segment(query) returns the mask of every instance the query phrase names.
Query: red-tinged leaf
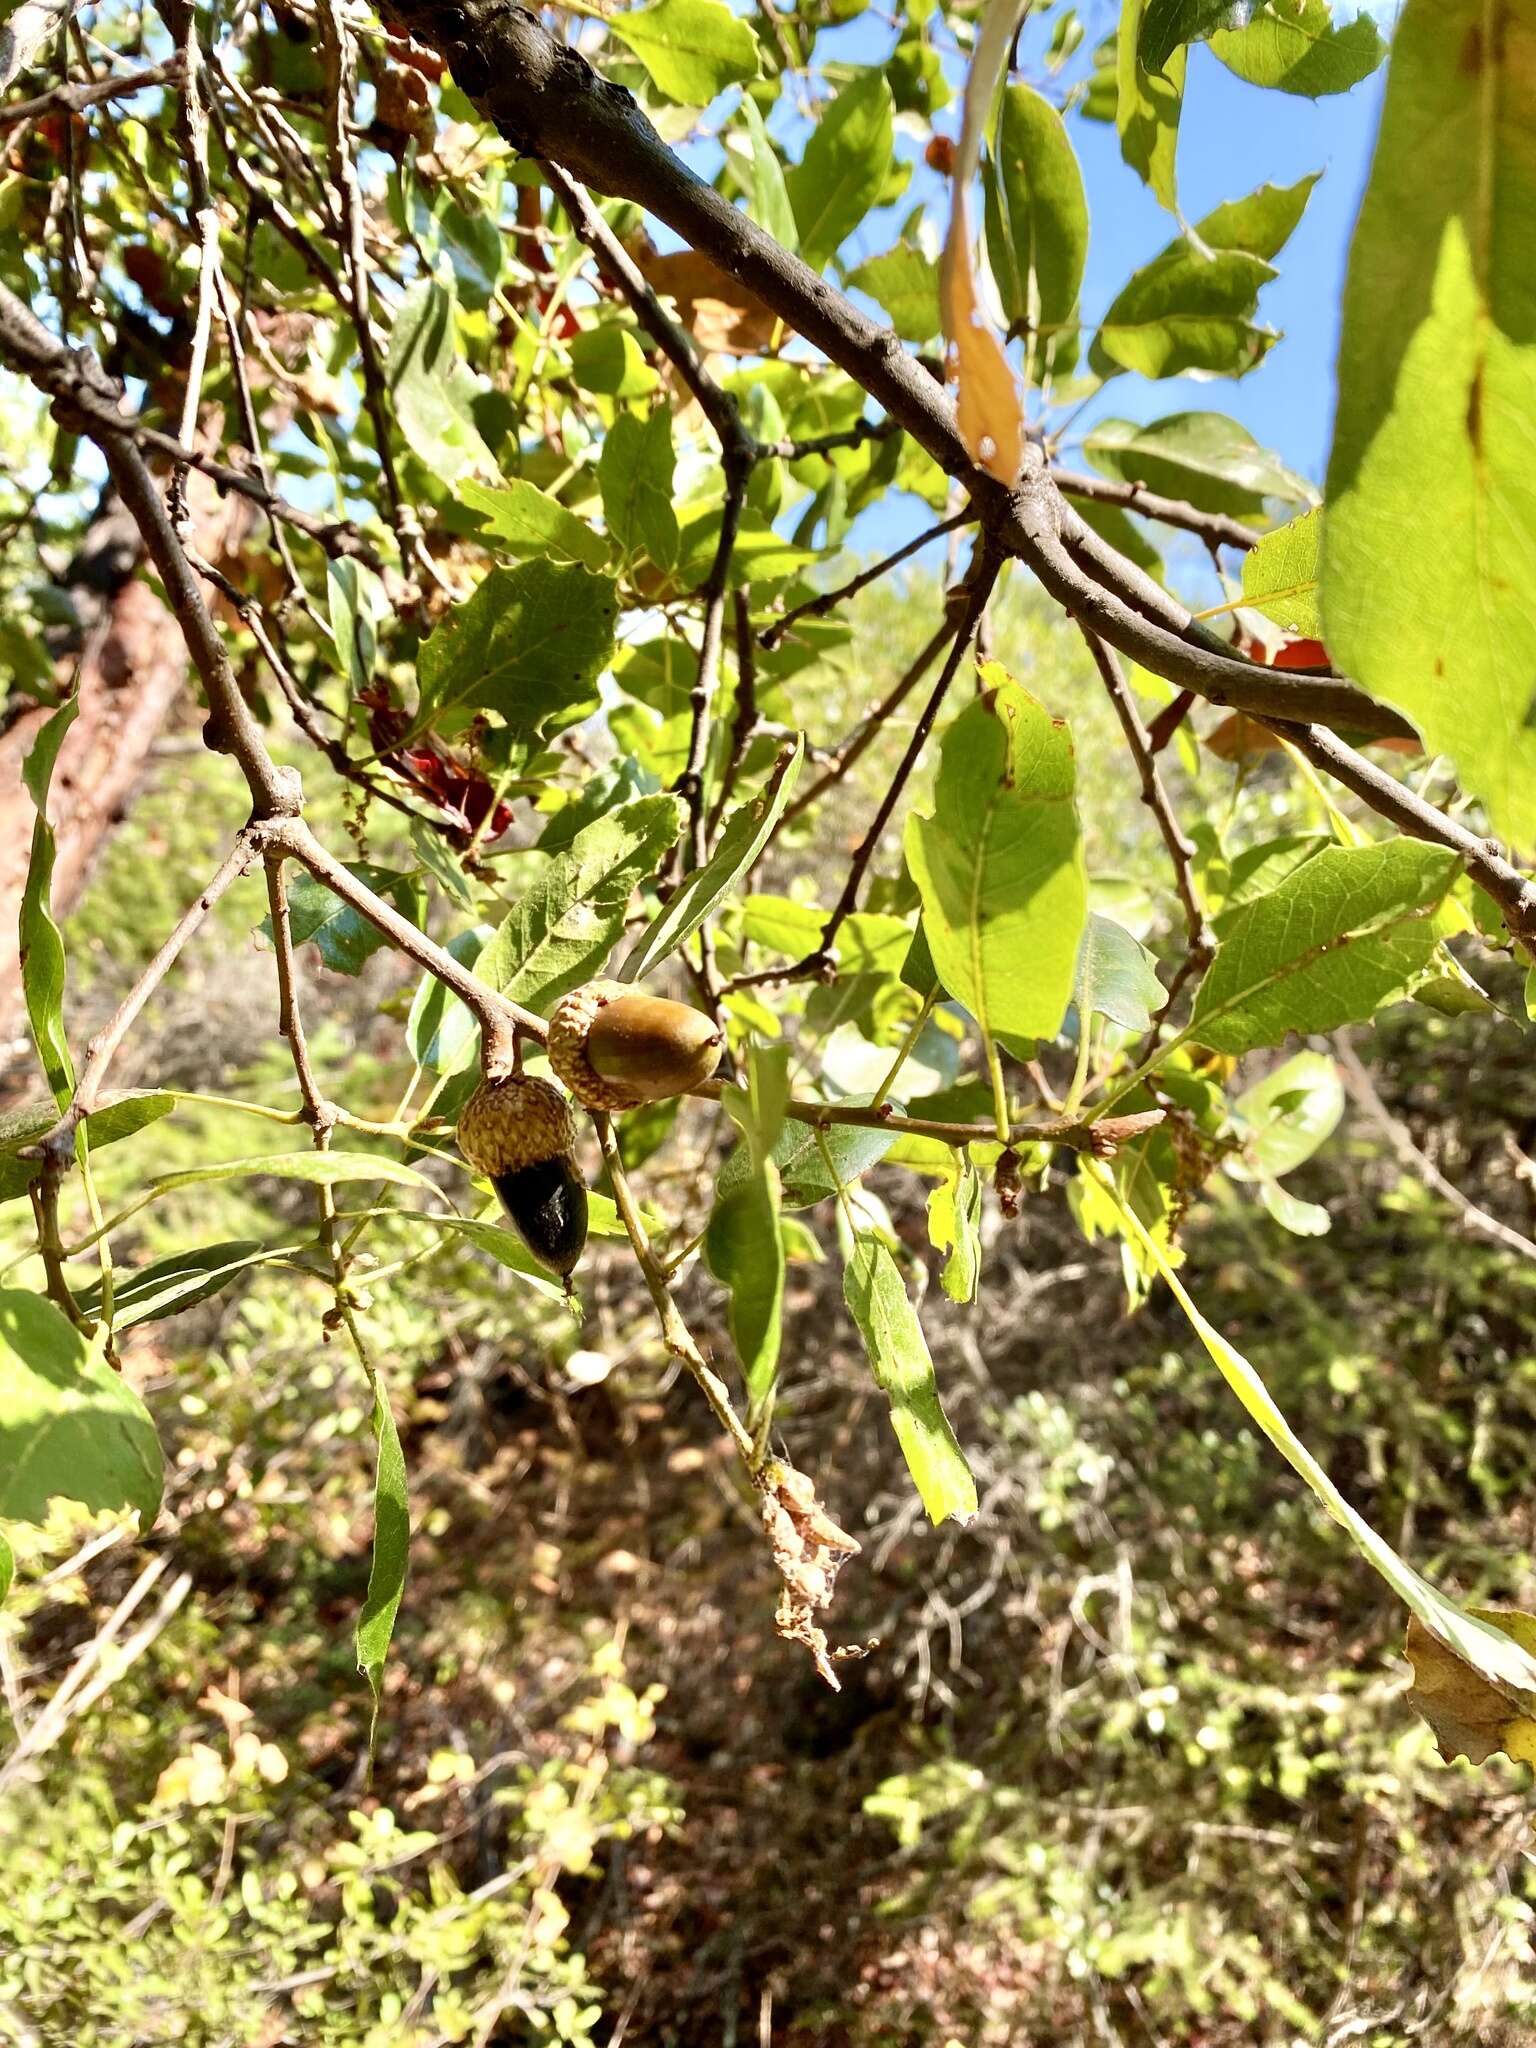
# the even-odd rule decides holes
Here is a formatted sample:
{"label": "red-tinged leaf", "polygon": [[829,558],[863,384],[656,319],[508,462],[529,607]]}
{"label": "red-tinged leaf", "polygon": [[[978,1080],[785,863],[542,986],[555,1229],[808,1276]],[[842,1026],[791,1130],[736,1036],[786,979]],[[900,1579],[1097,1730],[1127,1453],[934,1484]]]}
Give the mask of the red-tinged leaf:
{"label": "red-tinged leaf", "polygon": [[1329,666],[1329,656],[1323,643],[1310,637],[1286,641],[1274,654],[1271,665],[1278,668],[1293,669],[1324,667]]}

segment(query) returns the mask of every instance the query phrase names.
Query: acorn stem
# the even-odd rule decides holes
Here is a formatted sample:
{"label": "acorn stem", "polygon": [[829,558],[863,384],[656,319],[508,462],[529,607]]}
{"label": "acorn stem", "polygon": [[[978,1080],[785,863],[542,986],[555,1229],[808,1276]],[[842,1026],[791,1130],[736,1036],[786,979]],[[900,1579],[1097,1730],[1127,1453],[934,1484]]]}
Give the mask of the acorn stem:
{"label": "acorn stem", "polygon": [[689,1369],[720,1425],[730,1437],[754,1484],[761,1487],[764,1462],[751,1436],[732,1405],[728,1389],[703,1356],[668,1289],[667,1276],[651,1246],[624,1169],[611,1117],[603,1112],[593,1112],[593,1121],[608,1170],[615,1203],[657,1312],[667,1350]]}

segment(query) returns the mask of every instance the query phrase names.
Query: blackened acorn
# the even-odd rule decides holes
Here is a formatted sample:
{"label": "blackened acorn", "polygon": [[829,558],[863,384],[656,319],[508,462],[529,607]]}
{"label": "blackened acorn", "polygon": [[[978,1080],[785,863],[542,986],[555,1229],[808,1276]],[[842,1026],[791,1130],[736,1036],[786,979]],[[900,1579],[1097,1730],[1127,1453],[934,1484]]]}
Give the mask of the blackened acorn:
{"label": "blackened acorn", "polygon": [[508,1216],[535,1259],[563,1278],[573,1270],[587,1238],[588,1192],[575,1163],[575,1121],[569,1102],[549,1081],[513,1074],[498,1081],[483,1081],[461,1111],[457,1134],[460,1149],[472,1165],[489,1177]]}

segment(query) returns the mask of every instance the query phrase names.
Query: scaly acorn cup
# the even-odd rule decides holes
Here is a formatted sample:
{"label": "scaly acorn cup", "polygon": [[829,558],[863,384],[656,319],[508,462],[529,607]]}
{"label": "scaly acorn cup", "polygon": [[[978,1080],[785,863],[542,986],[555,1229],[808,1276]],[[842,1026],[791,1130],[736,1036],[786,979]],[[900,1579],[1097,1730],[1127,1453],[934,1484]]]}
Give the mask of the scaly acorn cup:
{"label": "scaly acorn cup", "polygon": [[457,1128],[458,1147],[473,1167],[489,1176],[506,1213],[535,1259],[563,1278],[571,1274],[585,1243],[588,1221],[588,1192],[574,1161],[576,1126],[570,1104],[556,1087],[542,1079],[514,1074],[498,1081],[483,1080],[463,1108]]}
{"label": "scaly acorn cup", "polygon": [[551,1017],[548,1051],[551,1067],[583,1104],[594,1110],[621,1111],[688,1092],[712,1077],[722,1052],[722,1033],[709,1017],[688,1005],[635,991],[621,983],[596,979],[564,997]]}

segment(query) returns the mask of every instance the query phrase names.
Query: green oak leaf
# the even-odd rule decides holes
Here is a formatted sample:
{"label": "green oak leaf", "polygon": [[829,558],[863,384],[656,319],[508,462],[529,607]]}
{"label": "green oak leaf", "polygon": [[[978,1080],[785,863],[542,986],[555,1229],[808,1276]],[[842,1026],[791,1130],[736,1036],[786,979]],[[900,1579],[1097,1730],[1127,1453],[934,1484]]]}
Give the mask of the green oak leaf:
{"label": "green oak leaf", "polygon": [[0,1517],[43,1524],[55,1496],[77,1501],[92,1511],[134,1509],[146,1530],[158,1514],[163,1484],[163,1459],[154,1426],[138,1394],[105,1360],[102,1337],[92,1344],[50,1300],[20,1290],[0,1288]]}
{"label": "green oak leaf", "polygon": [[1400,993],[1424,966],[1438,943],[1433,916],[1460,869],[1456,855],[1404,838],[1358,847],[1333,847],[1318,853],[1268,893],[1245,904],[1226,922],[1216,954],[1197,996],[1188,1034],[1196,1043],[1233,1055],[1281,1042],[1290,1032],[1319,1033],[1370,1017],[1383,1002]]}
{"label": "green oak leaf", "polygon": [[888,1398],[895,1435],[927,1513],[936,1525],[952,1517],[963,1524],[977,1511],[977,1492],[967,1462],[941,1405],[933,1364],[923,1331],[888,1246],[872,1232],[859,1232],[845,1270],[844,1297],[863,1338],[875,1381]]}
{"label": "green oak leaf", "polygon": [[943,738],[932,817],[909,817],[905,841],[908,863],[922,899],[923,931],[944,989],[972,1013],[985,1034],[1050,1040],[1059,1031],[1072,994],[1077,957],[1087,910],[1087,879],[1075,801],[1075,761],[1069,731],[994,662],[980,669],[984,692],[951,723]]}
{"label": "green oak leaf", "polygon": [[1536,557],[1536,469],[1530,427],[1536,416],[1536,267],[1531,256],[1536,204],[1536,14],[1529,5],[1490,12],[1483,0],[1408,0],[1397,33],[1376,153],[1353,244],[1345,290],[1322,562],[1322,613],[1330,655],[1372,695],[1406,713],[1430,749],[1452,757],[1464,787],[1483,801],[1494,829],[1520,843],[1536,840],[1536,607],[1531,600],[1531,563]]}

